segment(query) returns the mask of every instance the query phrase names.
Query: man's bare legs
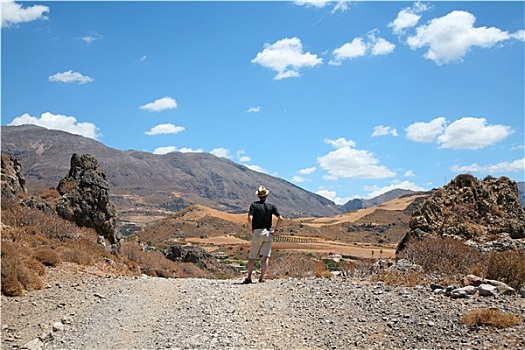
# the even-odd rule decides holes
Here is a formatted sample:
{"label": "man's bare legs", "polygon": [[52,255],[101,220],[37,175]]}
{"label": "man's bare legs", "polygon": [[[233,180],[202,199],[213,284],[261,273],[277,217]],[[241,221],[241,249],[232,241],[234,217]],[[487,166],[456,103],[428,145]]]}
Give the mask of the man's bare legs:
{"label": "man's bare legs", "polygon": [[246,279],[249,280],[251,280],[251,278],[254,266],[255,260],[256,259],[249,259],[248,264],[248,274]]}
{"label": "man's bare legs", "polygon": [[264,282],[264,276],[268,268],[269,264],[269,257],[267,256],[263,256],[261,260],[261,273],[259,279],[260,282]]}

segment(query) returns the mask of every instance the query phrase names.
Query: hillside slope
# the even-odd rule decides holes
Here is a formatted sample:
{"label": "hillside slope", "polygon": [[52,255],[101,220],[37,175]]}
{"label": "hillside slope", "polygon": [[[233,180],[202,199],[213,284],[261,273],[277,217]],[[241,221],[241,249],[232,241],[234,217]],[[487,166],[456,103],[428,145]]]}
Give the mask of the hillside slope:
{"label": "hillside slope", "polygon": [[5,126],[1,128],[2,144],[2,151],[14,156],[21,161],[28,188],[47,188],[55,186],[68,173],[70,160],[73,153],[81,155],[88,153],[96,157],[106,174],[111,187],[110,192],[119,211],[141,208],[145,210],[154,210],[161,207],[169,211],[176,211],[192,203],[200,204],[227,212],[244,212],[252,201],[256,200],[255,191],[259,185],[263,184],[272,191],[271,201],[282,208],[283,214],[290,217],[305,216],[326,216],[338,213],[334,203],[323,197],[307,191],[281,179],[257,172],[224,158],[219,158],[207,153],[183,153],[177,152],[161,155],[135,151],[121,151],[107,147],[101,143],[91,139],[61,131],[47,129],[31,125],[22,126]]}

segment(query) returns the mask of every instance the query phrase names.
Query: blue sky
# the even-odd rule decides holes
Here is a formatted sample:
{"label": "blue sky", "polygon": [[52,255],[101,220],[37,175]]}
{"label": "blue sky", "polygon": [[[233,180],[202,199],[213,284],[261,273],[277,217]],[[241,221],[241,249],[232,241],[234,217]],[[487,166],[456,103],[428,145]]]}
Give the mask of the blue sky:
{"label": "blue sky", "polygon": [[2,125],[36,124],[93,138],[110,147],[122,150],[132,149],[160,154],[170,152],[208,152],[291,182],[341,204],[353,198],[370,198],[394,188],[425,190],[445,185],[458,174],[468,172],[482,179],[489,174],[524,181],[525,164],[524,149],[524,17],[524,2],[306,2],[189,2],[22,2],[2,1],[2,55]]}

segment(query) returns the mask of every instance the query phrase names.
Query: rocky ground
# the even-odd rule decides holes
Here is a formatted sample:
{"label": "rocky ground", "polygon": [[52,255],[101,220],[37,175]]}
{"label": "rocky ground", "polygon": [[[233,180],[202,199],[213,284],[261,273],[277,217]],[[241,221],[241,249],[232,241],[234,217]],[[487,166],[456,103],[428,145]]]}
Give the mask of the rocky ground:
{"label": "rocky ground", "polygon": [[[299,349],[525,349],[525,299],[518,296],[478,297],[455,299],[432,293],[429,287],[392,287],[381,284],[342,278],[324,279],[280,279],[243,286],[242,280],[170,279],[146,277],[103,277],[87,273],[63,274],[59,278],[50,270],[47,288],[26,293],[23,297],[2,298],[2,349]],[[462,325],[458,318],[470,309],[491,307],[518,315],[522,322],[513,328],[498,329]]]}

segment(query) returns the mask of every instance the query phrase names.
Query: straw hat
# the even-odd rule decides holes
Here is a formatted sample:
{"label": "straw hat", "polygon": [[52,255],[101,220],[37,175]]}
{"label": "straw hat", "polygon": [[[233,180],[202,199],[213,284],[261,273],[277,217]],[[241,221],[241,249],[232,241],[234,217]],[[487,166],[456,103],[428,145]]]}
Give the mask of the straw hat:
{"label": "straw hat", "polygon": [[256,195],[259,197],[264,197],[268,196],[269,192],[265,187],[266,186],[259,186],[258,190],[256,191]]}

